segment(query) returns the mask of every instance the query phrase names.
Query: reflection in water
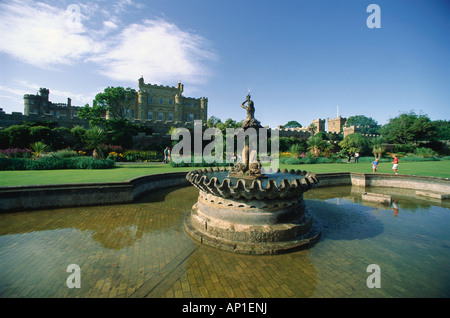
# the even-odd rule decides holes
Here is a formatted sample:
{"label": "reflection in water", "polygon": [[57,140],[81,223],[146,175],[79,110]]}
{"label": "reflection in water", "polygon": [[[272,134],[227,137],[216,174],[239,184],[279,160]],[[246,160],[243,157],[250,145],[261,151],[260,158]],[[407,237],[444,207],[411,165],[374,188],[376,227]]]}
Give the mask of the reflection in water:
{"label": "reflection in water", "polygon": [[[448,230],[450,219],[448,201],[436,202],[418,198],[411,192],[395,189],[341,187],[311,190],[304,195],[307,204],[322,225],[322,238],[313,248],[284,255],[266,256],[253,256],[230,253],[199,245],[183,232],[183,217],[197,200],[198,192],[194,187],[166,189],[150,194],[130,204],[0,214],[0,297],[253,297],[450,297],[450,275],[448,271],[450,236]],[[381,268],[382,288],[369,289],[365,283],[368,276],[366,269],[369,264],[378,264]],[[68,274],[65,270],[69,264],[78,264],[81,269],[81,289],[70,289],[65,285]],[[364,192],[387,193],[393,197],[391,206],[363,202],[360,195]]]}

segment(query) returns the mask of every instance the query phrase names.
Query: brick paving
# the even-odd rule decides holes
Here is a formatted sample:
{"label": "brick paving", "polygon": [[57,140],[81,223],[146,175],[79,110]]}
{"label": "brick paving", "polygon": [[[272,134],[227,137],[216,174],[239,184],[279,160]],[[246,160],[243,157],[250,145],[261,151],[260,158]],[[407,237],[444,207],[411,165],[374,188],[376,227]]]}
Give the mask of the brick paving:
{"label": "brick paving", "polygon": [[[135,204],[11,213],[0,215],[0,297],[43,297],[144,298],[288,298],[323,297],[449,297],[450,277],[447,270],[448,254],[442,253],[434,238],[420,239],[411,234],[390,230],[390,224],[384,221],[385,216],[375,215],[371,207],[358,211],[349,204],[336,206],[329,202],[308,201],[308,205],[323,223],[322,239],[313,248],[284,255],[268,256],[251,256],[234,254],[199,245],[183,232],[183,217],[196,201],[198,192],[192,187],[164,190],[144,197]],[[367,288],[366,281],[369,275],[366,271],[367,265],[379,264],[382,270],[382,288]],[[70,274],[65,271],[69,264],[78,264],[81,270],[81,288],[67,288],[66,281]],[[411,259],[412,252],[418,250],[419,255]],[[450,243],[448,239],[439,241],[441,245]]]}

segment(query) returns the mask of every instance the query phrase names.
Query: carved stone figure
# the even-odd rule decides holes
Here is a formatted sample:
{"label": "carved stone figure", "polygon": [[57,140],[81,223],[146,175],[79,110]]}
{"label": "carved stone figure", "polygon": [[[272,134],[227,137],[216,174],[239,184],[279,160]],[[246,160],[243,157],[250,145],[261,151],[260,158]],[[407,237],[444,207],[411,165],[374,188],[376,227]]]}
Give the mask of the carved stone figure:
{"label": "carved stone figure", "polygon": [[[251,96],[252,95],[248,94],[245,101],[241,104],[242,108],[246,109],[247,113],[247,116],[242,125],[243,130],[244,129],[249,128],[251,127],[257,129],[262,127],[259,121],[255,119],[254,115],[255,111],[254,104],[252,100],[251,101]],[[247,106],[244,105],[247,103]]]}

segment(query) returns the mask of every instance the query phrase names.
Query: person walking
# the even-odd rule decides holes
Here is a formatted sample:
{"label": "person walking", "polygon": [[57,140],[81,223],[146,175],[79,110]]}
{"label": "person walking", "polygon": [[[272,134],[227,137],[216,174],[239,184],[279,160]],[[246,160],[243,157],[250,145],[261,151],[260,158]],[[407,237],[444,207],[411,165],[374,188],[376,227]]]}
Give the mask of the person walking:
{"label": "person walking", "polygon": [[398,163],[399,161],[397,155],[394,154],[393,157],[394,158],[392,164],[393,162],[393,166],[392,169],[394,170],[395,174],[398,174]]}
{"label": "person walking", "polygon": [[379,160],[380,159],[375,159],[372,163],[373,169],[373,173],[377,173],[378,166]]}
{"label": "person walking", "polygon": [[167,146],[164,151],[164,158],[163,163],[169,163],[170,159],[170,150],[168,146]]}
{"label": "person walking", "polygon": [[359,156],[359,152],[355,152],[354,158],[354,162],[357,163],[358,163]]}

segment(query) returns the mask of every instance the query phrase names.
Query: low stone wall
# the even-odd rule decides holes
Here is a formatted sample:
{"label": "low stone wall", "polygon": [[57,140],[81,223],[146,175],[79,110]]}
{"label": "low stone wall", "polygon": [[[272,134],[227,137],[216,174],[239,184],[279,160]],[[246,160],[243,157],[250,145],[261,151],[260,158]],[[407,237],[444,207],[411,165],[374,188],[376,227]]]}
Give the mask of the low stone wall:
{"label": "low stone wall", "polygon": [[[186,179],[187,172],[176,172],[178,173],[160,174],[140,177],[123,182],[76,184],[44,185],[0,187],[0,212],[9,211],[20,211],[36,209],[109,204],[129,203],[134,201],[139,197],[147,193],[174,186],[191,185]],[[372,187],[390,187],[417,190],[446,195],[450,195],[450,180],[446,178],[429,177],[408,175],[378,174],[344,173],[328,173],[324,174],[317,174],[319,181],[319,187],[345,186]]]}
{"label": "low stone wall", "polygon": [[51,208],[98,205],[107,204],[130,203],[146,193],[173,186],[184,185],[188,185],[185,172],[180,173],[162,174],[140,177],[123,182],[99,183],[75,184],[47,185],[18,186],[4,187],[0,187],[0,212],[7,211],[19,211],[36,209]]}
{"label": "low stone wall", "polygon": [[381,174],[346,173],[329,173],[325,174],[317,174],[319,181],[319,187],[340,186],[350,185],[362,187],[387,187],[408,189],[415,190],[421,190],[445,194],[450,194],[450,179],[445,178],[409,175]]}

